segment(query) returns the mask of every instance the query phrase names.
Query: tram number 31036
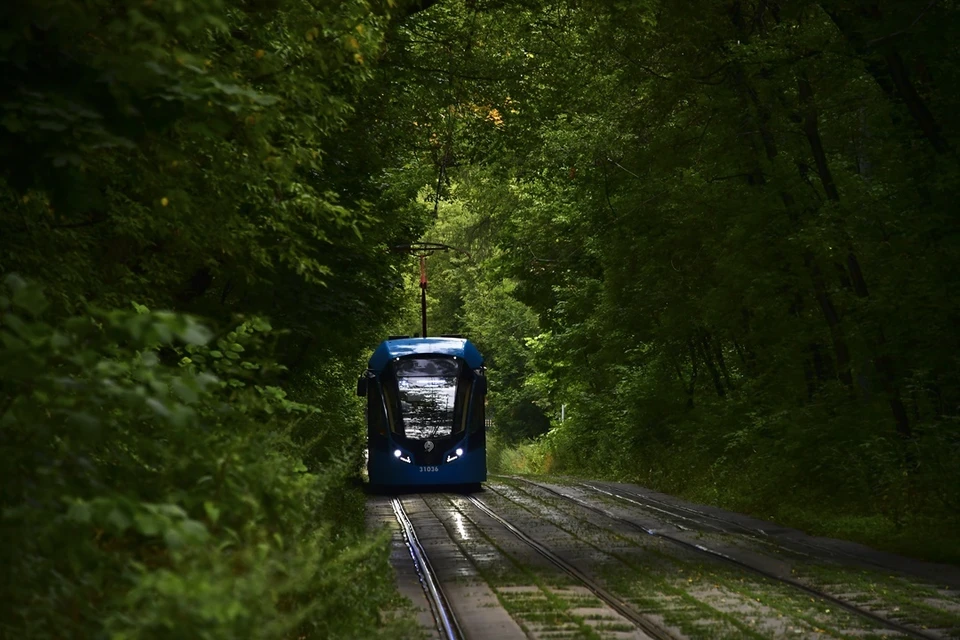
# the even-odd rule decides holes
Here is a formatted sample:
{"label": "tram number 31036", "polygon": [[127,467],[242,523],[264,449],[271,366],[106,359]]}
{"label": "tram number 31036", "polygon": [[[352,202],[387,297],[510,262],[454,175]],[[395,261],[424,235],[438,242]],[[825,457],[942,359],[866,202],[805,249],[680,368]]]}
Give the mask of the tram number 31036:
{"label": "tram number 31036", "polygon": [[439,467],[437,466],[421,466],[419,468],[421,472],[437,472],[439,471]]}

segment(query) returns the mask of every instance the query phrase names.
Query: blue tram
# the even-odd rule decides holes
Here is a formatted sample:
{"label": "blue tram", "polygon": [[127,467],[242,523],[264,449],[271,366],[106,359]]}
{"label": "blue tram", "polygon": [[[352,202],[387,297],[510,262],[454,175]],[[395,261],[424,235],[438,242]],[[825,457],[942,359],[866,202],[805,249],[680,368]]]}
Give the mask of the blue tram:
{"label": "blue tram", "polygon": [[370,358],[368,368],[358,381],[357,394],[367,398],[368,472],[371,485],[379,487],[426,485],[464,485],[475,489],[486,479],[485,416],[486,381],[482,356],[471,342],[459,337],[440,336],[425,338],[392,337],[382,342]]}

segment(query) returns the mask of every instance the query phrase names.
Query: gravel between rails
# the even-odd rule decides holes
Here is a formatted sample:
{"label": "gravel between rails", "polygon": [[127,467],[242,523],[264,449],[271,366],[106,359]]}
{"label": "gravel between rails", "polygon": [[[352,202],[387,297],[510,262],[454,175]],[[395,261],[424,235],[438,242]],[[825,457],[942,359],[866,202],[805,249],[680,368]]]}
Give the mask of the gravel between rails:
{"label": "gravel between rails", "polygon": [[479,509],[498,522],[514,535],[527,544],[558,567],[580,582],[595,595],[617,612],[629,620],[650,637],[656,640],[677,640],[676,636],[656,625],[606,589],[590,577],[557,554],[522,531],[505,518],[495,512],[482,501],[474,496],[468,496],[468,500]]}
{"label": "gravel between rails", "polygon": [[430,605],[438,630],[444,640],[464,640],[465,636],[442,588],[431,565],[426,553],[418,538],[412,522],[404,509],[402,501],[398,498],[394,498],[391,502],[413,562]]}
{"label": "gravel between rails", "polygon": [[[684,548],[704,554],[731,564],[769,579],[777,581],[804,592],[814,597],[867,619],[896,632],[920,640],[939,640],[943,635],[930,633],[900,623],[860,607],[853,603],[827,593],[793,579],[773,573],[762,568],[701,544],[695,543],[642,525],[634,521],[619,516],[604,508],[580,498],[563,493],[556,488],[524,478],[511,478],[538,488],[543,491],[610,519],[627,525],[649,535],[665,540]],[[606,492],[615,497],[615,493]]]}

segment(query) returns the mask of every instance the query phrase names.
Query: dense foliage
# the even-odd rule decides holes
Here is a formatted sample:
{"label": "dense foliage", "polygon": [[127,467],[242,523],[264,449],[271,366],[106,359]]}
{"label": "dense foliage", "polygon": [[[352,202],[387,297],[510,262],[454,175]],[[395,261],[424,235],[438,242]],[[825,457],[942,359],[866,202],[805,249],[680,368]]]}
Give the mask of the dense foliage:
{"label": "dense foliage", "polygon": [[385,541],[363,532],[363,497],[355,482],[361,459],[361,410],[349,393],[363,353],[389,320],[398,293],[395,260],[382,246],[420,233],[426,218],[411,216],[400,191],[388,194],[378,178],[392,151],[361,111],[378,90],[368,84],[386,33],[408,14],[393,2],[109,0],[44,0],[0,5],[0,459],[0,566],[0,636],[24,638],[210,638],[373,637],[397,633]]}
{"label": "dense foliage", "polygon": [[434,69],[435,119],[418,115],[418,127],[430,126],[445,161],[435,237],[461,243],[478,257],[469,269],[438,264],[437,285],[448,327],[473,334],[492,356],[492,396],[501,442],[545,434],[518,464],[530,469],[608,474],[833,532],[889,541],[951,535],[960,512],[960,373],[957,338],[960,231],[954,209],[958,191],[958,91],[954,1],[823,0],[818,2],[564,0],[511,5],[446,4],[406,25],[406,48],[390,52],[396,69]]}
{"label": "dense foliage", "polygon": [[[389,583],[384,580],[384,547],[377,541],[364,540],[341,516],[363,505],[358,495],[350,506],[339,495],[351,461],[329,462],[319,475],[310,473],[291,434],[299,422],[322,408],[289,401],[281,389],[269,384],[274,365],[259,356],[270,328],[262,319],[245,322],[216,339],[191,317],[159,312],[91,309],[53,325],[45,322],[46,301],[39,290],[11,276],[0,299],[5,324],[2,371],[4,386],[3,544],[5,632],[12,637],[171,637],[189,632],[190,637],[372,637],[379,623],[377,605],[390,601]],[[163,365],[164,357],[178,357],[180,366]]]}
{"label": "dense foliage", "polygon": [[960,502],[960,402],[957,191],[958,15],[953,0],[692,1],[504,0],[40,0],[0,5],[0,522],[0,631],[10,637],[369,637],[394,633],[384,544],[362,534],[362,499],[350,483],[359,466],[360,411],[349,390],[364,353],[391,327],[416,324],[411,263],[385,248],[421,236],[468,250],[431,260],[432,331],[468,333],[490,358],[491,406],[502,463],[538,470],[604,474],[876,541],[909,528],[922,541],[955,534]]}

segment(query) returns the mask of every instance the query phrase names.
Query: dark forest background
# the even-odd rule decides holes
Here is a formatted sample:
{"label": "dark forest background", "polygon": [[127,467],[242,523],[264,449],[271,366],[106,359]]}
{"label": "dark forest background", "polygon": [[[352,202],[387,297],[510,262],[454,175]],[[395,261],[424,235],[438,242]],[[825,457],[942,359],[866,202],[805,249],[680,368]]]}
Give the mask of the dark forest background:
{"label": "dark forest background", "polygon": [[575,2],[520,6],[440,5],[407,26],[403,48],[392,48],[385,63],[424,83],[424,69],[434,66],[432,94],[451,107],[416,118],[434,139],[442,180],[421,192],[426,210],[439,192],[438,220],[427,237],[469,249],[475,260],[444,256],[433,263],[437,323],[473,337],[490,358],[492,399],[505,470],[603,475],[762,515],[824,534],[845,536],[904,551],[955,560],[957,515],[960,505],[958,337],[957,92],[956,3],[943,2],[863,2]]}
{"label": "dark forest background", "polygon": [[2,636],[165,638],[190,628],[192,637],[397,637],[408,621],[384,617],[393,607],[385,540],[363,533],[363,497],[355,481],[362,455],[362,413],[350,392],[368,352],[385,333],[415,322],[414,264],[387,247],[422,237],[470,251],[431,258],[431,323],[436,332],[466,332],[488,356],[498,469],[610,476],[928,557],[955,559],[960,485],[958,329],[958,12],[953,0],[694,0],[682,3],[659,0],[382,0],[18,0],[0,5],[0,543]]}

